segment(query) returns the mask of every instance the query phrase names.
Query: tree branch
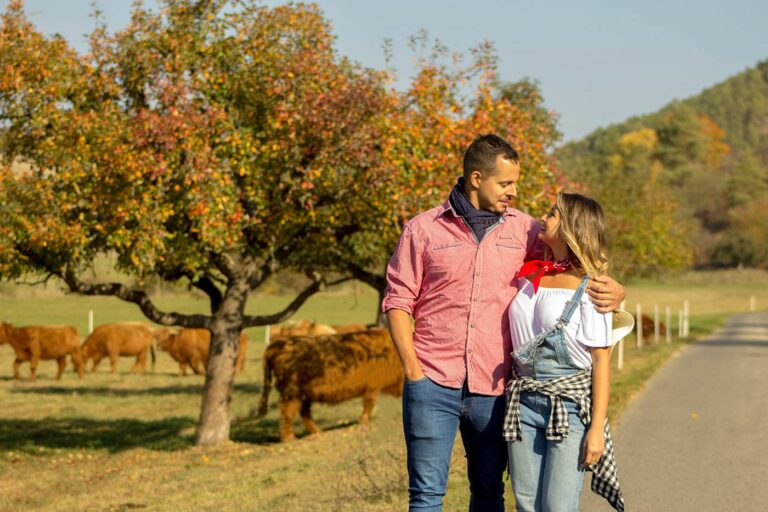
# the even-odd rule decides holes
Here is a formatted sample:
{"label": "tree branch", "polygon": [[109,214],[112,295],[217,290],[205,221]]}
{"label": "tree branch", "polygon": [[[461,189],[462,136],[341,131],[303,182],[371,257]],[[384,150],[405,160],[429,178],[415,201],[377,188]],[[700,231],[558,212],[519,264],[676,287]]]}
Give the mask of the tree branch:
{"label": "tree branch", "polygon": [[20,285],[35,286],[41,284],[47,284],[51,277],[55,277],[53,273],[48,273],[44,278],[38,281],[30,282],[18,282],[17,280],[16,285]]}
{"label": "tree branch", "polygon": [[223,296],[220,289],[215,284],[212,278],[208,276],[205,276],[195,281],[191,284],[208,295],[210,302],[211,314],[214,314],[219,308],[223,300]]}
{"label": "tree branch", "polygon": [[309,297],[322,290],[326,287],[336,285],[351,279],[351,276],[338,279],[330,283],[326,283],[323,277],[316,274],[313,283],[305,289],[285,308],[281,311],[272,315],[250,316],[245,316],[243,322],[243,328],[266,325],[270,325],[282,322],[291,317],[306,301]]}
{"label": "tree branch", "polygon": [[268,258],[262,266],[260,274],[254,273],[251,277],[248,282],[251,291],[255,290],[269,278],[274,272],[272,263]]}
{"label": "tree branch", "polygon": [[230,281],[236,277],[240,269],[240,261],[236,262],[232,254],[233,253],[211,253],[211,260],[218,271],[224,275],[226,279]]}
{"label": "tree branch", "polygon": [[96,284],[86,283],[80,280],[71,269],[65,269],[56,273],[70,288],[74,292],[86,295],[115,296],[125,301],[137,304],[147,318],[161,325],[178,326],[193,328],[209,328],[211,321],[210,316],[200,315],[187,315],[171,312],[165,312],[158,309],[151,300],[145,291],[130,288],[120,283],[100,283]]}
{"label": "tree branch", "polygon": [[351,272],[353,277],[365,283],[380,292],[386,288],[387,284],[385,277],[368,271],[354,263],[348,262],[346,264],[347,269]]}

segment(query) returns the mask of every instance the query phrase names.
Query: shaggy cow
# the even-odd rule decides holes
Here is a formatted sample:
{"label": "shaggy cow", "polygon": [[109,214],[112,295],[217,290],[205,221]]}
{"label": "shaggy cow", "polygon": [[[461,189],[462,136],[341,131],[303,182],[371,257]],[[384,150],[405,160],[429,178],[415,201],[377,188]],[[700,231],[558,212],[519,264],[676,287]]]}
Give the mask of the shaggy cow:
{"label": "shaggy cow", "polygon": [[383,392],[401,397],[404,380],[404,375],[400,361],[389,335],[385,329],[373,329],[362,332],[342,334],[292,337],[275,341],[266,348],[263,357],[264,383],[258,415],[266,415],[273,374],[279,391],[280,425],[280,437],[283,442],[294,438],[292,427],[293,421],[299,411],[306,430],[311,434],[317,434],[320,430],[311,418],[311,402],[336,403],[363,396],[363,411],[359,421],[363,424],[367,423],[378,397]]}
{"label": "shaggy cow", "polygon": [[31,380],[36,379],[36,373],[39,360],[57,359],[58,363],[58,370],[57,379],[60,379],[66,367],[66,356],[70,355],[75,369],[82,380],[84,363],[82,359],[77,329],[72,326],[31,326],[14,328],[10,323],[1,323],[0,328],[0,344],[9,343],[13,348],[16,354],[16,358],[13,364],[14,378],[20,379],[19,367],[22,362],[30,361]]}
{"label": "shaggy cow", "polygon": [[270,331],[270,339],[273,340],[295,336],[331,334],[336,334],[337,332],[334,328],[328,325],[316,323],[316,322],[303,319],[294,322],[281,325],[271,326]]}
{"label": "shaggy cow", "polygon": [[136,356],[136,361],[130,371],[144,373],[148,353],[151,353],[153,368],[156,359],[153,341],[153,327],[147,324],[139,322],[124,322],[100,325],[89,335],[82,347],[82,352],[85,364],[93,358],[91,372],[95,372],[104,356],[109,358],[111,365],[111,372],[116,374],[118,356]]}
{"label": "shaggy cow", "polygon": [[[193,329],[183,328],[179,330],[165,329],[157,329],[156,338],[158,348],[169,353],[173,359],[179,363],[180,375],[185,377],[188,364],[196,374],[204,374],[207,367],[211,336],[208,329]],[[248,340],[247,333],[241,332],[236,362],[236,372],[239,374],[243,372],[247,352]]]}

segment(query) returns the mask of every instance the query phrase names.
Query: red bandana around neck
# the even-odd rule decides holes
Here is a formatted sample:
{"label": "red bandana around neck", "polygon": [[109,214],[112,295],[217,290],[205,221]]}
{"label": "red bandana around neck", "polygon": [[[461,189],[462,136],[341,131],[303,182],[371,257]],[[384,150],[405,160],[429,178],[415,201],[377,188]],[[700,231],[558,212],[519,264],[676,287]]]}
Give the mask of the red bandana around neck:
{"label": "red bandana around neck", "polygon": [[563,272],[572,266],[573,260],[570,255],[560,261],[544,260],[532,260],[524,263],[517,275],[518,278],[527,276],[535,272],[537,273],[532,282],[534,288],[534,292],[537,292],[541,278],[546,274],[551,272],[558,273]]}

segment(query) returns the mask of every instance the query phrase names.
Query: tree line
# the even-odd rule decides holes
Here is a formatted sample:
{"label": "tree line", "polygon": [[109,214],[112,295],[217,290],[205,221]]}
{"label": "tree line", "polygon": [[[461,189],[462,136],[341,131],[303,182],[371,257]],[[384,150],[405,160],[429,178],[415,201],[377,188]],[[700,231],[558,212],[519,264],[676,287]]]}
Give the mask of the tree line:
{"label": "tree line", "polygon": [[[656,113],[631,118],[625,122],[597,130],[582,140],[565,145],[558,154],[561,167],[570,179],[584,184],[608,206],[616,231],[616,259],[625,274],[652,275],[665,268],[682,268],[691,265],[708,268],[748,266],[768,268],[768,225],[764,213],[768,204],[768,61],[764,61],[688,99],[673,102]],[[647,245],[649,232],[660,236],[659,242]]]}

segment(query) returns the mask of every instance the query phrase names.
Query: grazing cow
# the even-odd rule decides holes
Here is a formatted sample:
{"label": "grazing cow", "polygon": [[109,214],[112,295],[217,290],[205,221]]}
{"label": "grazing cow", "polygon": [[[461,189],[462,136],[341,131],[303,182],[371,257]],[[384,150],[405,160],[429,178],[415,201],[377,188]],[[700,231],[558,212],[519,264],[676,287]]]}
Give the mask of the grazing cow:
{"label": "grazing cow", "polygon": [[16,354],[16,358],[13,364],[14,378],[20,379],[19,367],[22,362],[30,361],[31,380],[36,380],[36,373],[39,360],[57,359],[58,363],[57,379],[60,379],[66,367],[66,356],[70,355],[75,369],[82,380],[84,363],[82,359],[77,329],[72,326],[31,326],[14,328],[10,323],[1,323],[0,328],[0,344],[9,343],[13,348]]}
{"label": "grazing cow", "polygon": [[[156,338],[158,348],[169,353],[173,359],[179,363],[181,377],[185,376],[188,364],[196,374],[204,375],[207,365],[211,339],[211,335],[209,329],[193,329],[183,328],[179,330],[169,329],[157,329]],[[243,372],[247,352],[248,340],[247,333],[241,332],[236,361],[236,371],[238,375]]]}
{"label": "grazing cow", "polygon": [[[654,334],[654,322],[653,318],[647,315],[643,314],[642,317],[642,332],[644,340],[648,343],[652,343]],[[667,327],[665,323],[660,321],[659,324],[659,336],[665,336]]]}
{"label": "grazing cow", "polygon": [[100,325],[88,337],[82,346],[82,352],[85,364],[93,358],[91,372],[95,372],[104,357],[108,357],[111,364],[111,373],[117,373],[118,356],[136,356],[136,361],[130,371],[144,373],[148,353],[151,353],[153,369],[156,358],[153,341],[153,327],[145,323],[137,322],[123,322]]}
{"label": "grazing cow", "polygon": [[295,322],[288,323],[281,325],[271,326],[270,331],[270,339],[272,340],[296,336],[330,334],[337,334],[336,330],[331,326],[317,323],[313,321],[302,319]]}
{"label": "grazing cow", "polygon": [[263,415],[267,413],[268,397],[274,376],[279,393],[280,423],[280,437],[282,441],[295,439],[292,428],[293,421],[299,411],[306,430],[311,434],[317,434],[320,430],[311,418],[311,402],[336,403],[363,396],[363,411],[359,420],[361,424],[367,423],[378,397],[383,392],[401,397],[404,380],[404,374],[398,355],[386,329],[372,329],[361,332],[328,335],[298,336],[277,340],[266,348],[263,356],[264,384],[258,414]]}

